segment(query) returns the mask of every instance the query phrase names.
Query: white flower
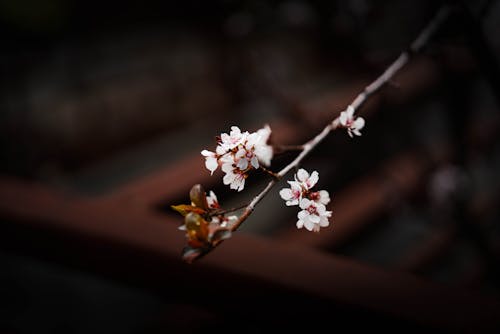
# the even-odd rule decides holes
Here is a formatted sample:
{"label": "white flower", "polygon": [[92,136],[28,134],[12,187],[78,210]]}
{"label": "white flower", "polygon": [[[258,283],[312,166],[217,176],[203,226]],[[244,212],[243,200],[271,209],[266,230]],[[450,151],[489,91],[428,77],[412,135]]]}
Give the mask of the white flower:
{"label": "white flower", "polygon": [[238,126],[232,126],[229,134],[223,132],[219,137],[217,146],[215,152],[204,150],[200,153],[205,157],[205,165],[212,175],[218,166],[222,166],[223,172],[226,173],[223,179],[224,184],[230,185],[231,189],[236,189],[240,191],[243,189],[246,177],[248,177],[248,172],[253,169],[258,169],[262,165],[269,166],[273,155],[273,151],[272,146],[266,144],[271,134],[271,128],[267,125],[262,128],[250,134],[248,131],[242,132]]}
{"label": "white flower", "polygon": [[303,227],[310,231],[318,232],[320,229],[320,227],[327,227],[329,224],[328,218],[331,217],[331,211],[327,211],[325,206],[323,204],[319,204],[314,201],[310,200],[306,198],[302,198],[299,205],[302,210],[297,214],[298,220],[296,225],[299,229]]}
{"label": "white flower", "polygon": [[253,147],[247,148],[248,143],[244,148],[240,148],[235,155],[235,158],[237,162],[237,166],[240,170],[244,171],[248,168],[249,162],[255,169],[259,169],[259,164],[257,156],[255,155]]}
{"label": "white flower", "polygon": [[313,171],[310,176],[309,173],[304,169],[299,169],[295,176],[295,180],[301,184],[304,188],[306,190],[310,190],[319,180],[319,175],[317,171]]}
{"label": "white flower", "polygon": [[271,160],[273,156],[273,150],[272,146],[268,145],[267,143],[271,134],[270,126],[266,124],[264,128],[257,130],[258,137],[254,147],[255,154],[260,162],[266,166],[268,166],[271,164]]}
{"label": "white flower", "polygon": [[249,134],[247,131],[246,131],[242,133],[238,126],[232,126],[231,129],[229,136],[227,133],[222,133],[220,137],[221,141],[219,145],[221,147],[227,152],[237,147],[244,142]]}
{"label": "white flower", "polygon": [[347,129],[349,135],[352,139],[354,133],[356,136],[361,136],[360,130],[364,127],[365,123],[365,121],[362,117],[358,117],[354,120],[354,108],[350,105],[349,105],[346,111],[341,112],[339,120],[340,120],[340,124]]}
{"label": "white flower", "polygon": [[233,215],[229,216],[220,216],[212,217],[212,218],[211,222],[218,225],[218,227],[226,228],[227,227],[231,227],[238,218],[237,216]]}
{"label": "white flower", "polygon": [[222,170],[227,174],[223,178],[223,183],[226,185],[230,185],[230,188],[239,191],[243,190],[245,183],[245,179],[247,175],[237,167],[235,168],[231,162],[227,162],[222,165]]}
{"label": "white flower", "polygon": [[286,201],[286,205],[289,206],[298,205],[303,193],[303,189],[300,184],[299,182],[293,181],[288,181],[291,187],[289,188],[285,188],[281,189],[279,193],[282,199]]}
{"label": "white flower", "polygon": [[322,191],[312,192],[309,194],[309,198],[317,203],[325,205],[329,204],[330,200],[330,196],[328,192],[329,191],[324,190],[320,190]]}
{"label": "white flower", "polygon": [[201,153],[204,157],[205,155],[205,166],[211,173],[212,176],[214,172],[218,167],[218,157],[216,153],[207,150],[203,150]]}
{"label": "white flower", "polygon": [[248,135],[243,143],[239,145],[239,149],[235,155],[235,159],[237,162],[237,167],[241,170],[246,170],[250,163],[253,168],[258,169],[261,163],[269,167],[273,155],[273,151],[271,146],[266,143],[269,138],[271,133],[270,127],[267,124],[265,127],[255,132]]}
{"label": "white flower", "polygon": [[212,209],[216,209],[220,208],[220,206],[216,196],[214,192],[212,191],[210,191],[209,196],[206,197],[207,201],[208,207]]}

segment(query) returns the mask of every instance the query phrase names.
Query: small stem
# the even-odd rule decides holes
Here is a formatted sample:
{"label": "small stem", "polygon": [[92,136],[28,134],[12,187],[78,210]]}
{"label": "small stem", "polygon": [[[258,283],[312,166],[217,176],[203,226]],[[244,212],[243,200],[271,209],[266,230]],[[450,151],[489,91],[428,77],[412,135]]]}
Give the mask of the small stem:
{"label": "small stem", "polygon": [[304,145],[275,145],[273,146],[274,154],[280,154],[293,151],[302,151],[304,147]]}
{"label": "small stem", "polygon": [[262,166],[259,166],[259,170],[260,169],[264,172],[271,176],[275,179],[279,180],[281,177],[280,175]]}
{"label": "small stem", "polygon": [[210,216],[213,216],[222,215],[240,210],[248,206],[248,204],[244,204],[237,207],[232,208],[228,209],[217,209],[210,213]]}
{"label": "small stem", "polygon": [[[386,83],[390,82],[394,75],[403,67],[407,64],[412,54],[420,51],[428,42],[431,37],[438,29],[448,16],[451,9],[447,6],[443,6],[417,37],[410,47],[409,51],[405,51],[374,81],[370,84],[351,102],[350,106],[356,111],[362,106],[369,97],[381,89]],[[246,206],[244,211],[238,218],[231,228],[231,231],[236,231],[241,225],[251,214],[256,206],[279,180],[287,174],[292,169],[297,168],[300,163],[330,132],[339,128],[340,124],[339,118],[337,117],[327,125],[320,133],[304,144],[296,147],[300,152],[294,160],[277,173],[275,173],[263,168],[263,170],[274,177],[260,193]],[[222,239],[203,252],[196,258],[191,260],[199,259],[222,243]]]}

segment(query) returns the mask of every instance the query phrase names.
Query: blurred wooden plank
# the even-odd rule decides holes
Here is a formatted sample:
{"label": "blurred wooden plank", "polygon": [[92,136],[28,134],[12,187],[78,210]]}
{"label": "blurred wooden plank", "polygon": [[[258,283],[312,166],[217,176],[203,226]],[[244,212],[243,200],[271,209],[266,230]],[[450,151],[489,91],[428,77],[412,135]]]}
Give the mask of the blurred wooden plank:
{"label": "blurred wooden plank", "polygon": [[439,230],[435,230],[431,236],[405,253],[394,266],[396,268],[404,271],[416,273],[420,272],[430,265],[446,252],[450,247],[455,239],[456,231],[454,227],[450,226]]}
{"label": "blurred wooden plank", "polygon": [[[457,330],[475,331],[481,329],[499,328],[500,302],[496,299],[427,282],[407,274],[389,272],[353,262],[347,259],[316,251],[310,248],[287,244],[242,234],[236,234],[233,239],[193,266],[181,265],[179,254],[184,242],[182,234],[176,229],[179,218],[160,215],[150,210],[130,209],[119,202],[80,200],[46,189],[42,186],[10,180],[0,179],[0,217],[5,221],[18,222],[18,226],[29,225],[51,230],[59,230],[71,235],[83,236],[93,241],[87,247],[107,247],[117,244],[129,249],[122,254],[125,260],[121,263],[112,258],[106,267],[100,270],[113,271],[118,266],[123,266],[122,270],[138,275],[147,275],[148,271],[140,268],[153,256],[172,269],[156,273],[156,280],[169,282],[169,277],[185,277],[188,283],[194,278],[190,275],[208,270],[209,274],[202,285],[189,286],[189,294],[204,296],[204,286],[210,286],[213,279],[219,286],[228,272],[255,279],[255,283],[265,282],[336,303],[351,305],[425,325]],[[127,262],[126,258],[132,253],[141,259],[141,264]],[[96,258],[89,257],[87,261],[106,261],[106,252]],[[63,252],[68,251],[64,248],[50,251]],[[174,261],[177,257],[179,265]]]}

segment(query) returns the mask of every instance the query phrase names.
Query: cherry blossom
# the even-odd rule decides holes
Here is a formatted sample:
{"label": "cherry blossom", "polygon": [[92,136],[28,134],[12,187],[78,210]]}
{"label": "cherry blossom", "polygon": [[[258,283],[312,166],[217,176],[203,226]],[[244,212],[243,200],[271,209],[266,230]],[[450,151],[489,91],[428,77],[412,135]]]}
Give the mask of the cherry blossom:
{"label": "cherry blossom", "polygon": [[289,188],[285,188],[281,189],[279,193],[282,199],[286,201],[286,206],[291,206],[298,205],[303,193],[303,189],[299,182],[293,181],[288,181],[291,187]]}
{"label": "cherry blossom", "polygon": [[330,218],[332,213],[331,211],[327,211],[325,206],[323,204],[319,204],[314,201],[310,200],[306,198],[302,198],[299,205],[302,210],[297,214],[298,220],[296,225],[299,229],[303,227],[310,231],[318,232],[320,229],[320,227],[325,227],[329,226],[329,222],[328,218]]}
{"label": "cherry blossom", "polygon": [[229,151],[237,147],[244,142],[249,134],[248,131],[246,131],[242,133],[238,126],[232,126],[231,129],[229,136],[227,133],[222,133],[220,137],[220,142],[219,146],[223,148],[224,150]]}
{"label": "cherry blossom", "polygon": [[363,128],[365,124],[365,120],[361,117],[354,118],[354,112],[355,112],[354,108],[350,105],[349,105],[346,111],[341,112],[340,117],[339,116],[340,123],[343,127],[347,128],[348,133],[351,138],[353,137],[353,134],[357,136],[361,136],[361,133],[359,131]]}
{"label": "cherry blossom", "polygon": [[319,175],[317,171],[313,171],[310,176],[309,173],[304,169],[299,169],[295,176],[295,180],[300,183],[305,190],[309,190],[316,185],[316,184],[319,180]]}
{"label": "cherry blossom", "polygon": [[243,190],[245,184],[245,180],[248,175],[243,171],[242,171],[237,167],[235,167],[233,163],[227,162],[222,165],[222,171],[227,174],[223,178],[223,183],[226,185],[230,185],[230,188],[239,191]]}
{"label": "cherry blossom", "polygon": [[309,198],[319,204],[328,205],[330,201],[330,196],[328,192],[329,191],[324,190],[320,190],[322,191],[312,192],[309,194]]}
{"label": "cherry blossom", "polygon": [[201,153],[204,157],[205,155],[205,166],[211,173],[212,176],[214,172],[218,167],[218,155],[215,153],[207,150],[203,150]]}
{"label": "cherry blossom", "polygon": [[288,181],[290,188],[282,188],[279,193],[282,199],[286,201],[286,206],[291,206],[298,205],[302,210],[297,214],[298,220],[296,225],[299,229],[305,226],[308,231],[319,231],[320,227],[325,227],[329,225],[328,218],[331,217],[332,212],[326,210],[326,206],[330,201],[330,196],[327,190],[312,191],[312,188],[316,185],[319,180],[319,174],[316,170],[310,174],[304,169],[299,169],[294,176],[294,181]]}
{"label": "cherry blossom", "polygon": [[220,207],[219,203],[215,194],[213,191],[210,191],[209,196],[206,197],[209,209],[219,209]]}
{"label": "cherry blossom", "polygon": [[235,189],[239,191],[243,189],[248,172],[253,169],[259,169],[262,165],[269,166],[273,155],[273,148],[267,143],[271,134],[270,126],[266,125],[252,134],[247,131],[243,132],[236,126],[232,126],[229,134],[223,132],[218,139],[218,143],[215,152],[204,150],[200,153],[205,157],[205,167],[213,174],[219,166],[223,166],[222,170],[226,174],[223,179],[224,184],[230,185],[231,189]]}

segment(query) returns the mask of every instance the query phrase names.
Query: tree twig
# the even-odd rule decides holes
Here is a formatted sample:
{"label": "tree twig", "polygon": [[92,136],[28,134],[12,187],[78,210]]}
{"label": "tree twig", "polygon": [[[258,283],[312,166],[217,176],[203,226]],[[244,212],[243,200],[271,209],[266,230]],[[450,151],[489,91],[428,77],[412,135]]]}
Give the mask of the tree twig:
{"label": "tree twig", "polygon": [[210,215],[211,216],[223,215],[229,213],[237,211],[243,209],[248,206],[248,204],[244,204],[237,207],[232,208],[228,209],[218,209],[212,212]]}
{"label": "tree twig", "polygon": [[[374,81],[365,88],[353,101],[350,105],[356,112],[365,103],[368,98],[382,88],[385,84],[389,82],[400,69],[407,64],[412,54],[420,51],[427,44],[430,39],[449,15],[451,9],[447,6],[443,6],[424,28],[410,46],[409,51],[405,51]],[[245,208],[243,212],[230,228],[232,232],[236,231],[251,214],[257,205],[267,194],[279,180],[283,177],[291,170],[298,167],[302,160],[319,144],[324,140],[330,132],[339,128],[341,124],[338,117],[326,125],[324,129],[313,138],[301,146],[301,151],[296,158],[276,174],[278,177],[273,178],[266,186]],[[223,240],[221,240],[195,258],[189,260],[193,261],[202,257],[221,244]]]}

